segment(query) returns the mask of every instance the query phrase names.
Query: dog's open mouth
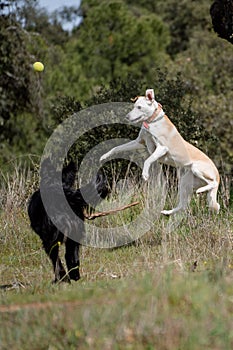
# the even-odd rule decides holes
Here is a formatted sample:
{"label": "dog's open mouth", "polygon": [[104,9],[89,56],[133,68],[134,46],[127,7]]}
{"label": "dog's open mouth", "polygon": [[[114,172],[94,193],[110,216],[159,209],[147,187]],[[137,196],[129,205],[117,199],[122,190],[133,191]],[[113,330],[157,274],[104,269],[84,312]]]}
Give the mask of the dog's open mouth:
{"label": "dog's open mouth", "polygon": [[135,118],[131,119],[130,115],[128,114],[126,117],[128,121],[130,121],[132,123],[138,123],[144,121],[144,115],[141,115]]}

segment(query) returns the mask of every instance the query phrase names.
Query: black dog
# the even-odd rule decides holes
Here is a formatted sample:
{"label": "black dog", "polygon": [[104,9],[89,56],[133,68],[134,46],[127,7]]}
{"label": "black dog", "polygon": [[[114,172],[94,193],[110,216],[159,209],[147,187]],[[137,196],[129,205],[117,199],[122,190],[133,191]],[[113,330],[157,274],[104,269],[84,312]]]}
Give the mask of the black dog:
{"label": "black dog", "polygon": [[[106,177],[102,173],[98,173],[94,181],[80,189],[75,190],[72,188],[75,182],[76,170],[76,166],[74,162],[70,162],[63,170],[62,175],[62,184],[64,193],[69,206],[80,220],[75,220],[75,222],[70,222],[66,216],[62,207],[62,201],[58,194],[58,184],[56,178],[56,169],[48,158],[43,163],[41,169],[41,178],[40,187],[45,183],[49,198],[55,198],[56,203],[55,214],[57,219],[61,221],[64,228],[62,233],[54,224],[46,212],[42,201],[40,188],[34,192],[29,201],[28,208],[28,213],[30,220],[32,229],[39,235],[43,243],[44,249],[52,261],[55,275],[55,283],[61,280],[68,282],[72,279],[76,281],[80,279],[79,264],[79,249],[80,243],[66,236],[63,232],[69,232],[71,227],[80,238],[85,233],[84,222],[84,210],[90,206],[83,197],[83,193],[87,194],[93,208],[103,198],[107,197],[108,190]],[[68,271],[67,275],[59,256],[59,244],[65,242],[66,249],[65,258]]]}

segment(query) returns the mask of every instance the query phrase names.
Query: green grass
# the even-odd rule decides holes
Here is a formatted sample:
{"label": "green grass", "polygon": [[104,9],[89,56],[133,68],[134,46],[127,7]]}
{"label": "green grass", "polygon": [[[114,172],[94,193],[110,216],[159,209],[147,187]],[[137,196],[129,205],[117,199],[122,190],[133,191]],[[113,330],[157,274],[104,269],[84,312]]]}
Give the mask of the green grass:
{"label": "green grass", "polygon": [[[1,246],[0,267],[0,349],[32,350],[93,349],[119,349],[198,350],[202,349],[227,350],[233,349],[233,254],[232,250],[233,228],[233,216],[230,208],[223,209],[218,216],[212,216],[206,210],[202,198],[184,215],[177,219],[158,216],[150,230],[134,243],[115,249],[101,249],[83,246],[81,250],[81,281],[70,284],[52,285],[53,274],[51,263],[43,251],[39,238],[31,231],[24,203],[28,194],[23,199],[21,190],[15,184],[11,193],[13,200],[5,187],[1,192],[3,200],[0,216],[0,242]],[[126,212],[98,219],[96,226],[108,227],[133,217],[133,210],[130,214]],[[17,206],[11,205],[16,200]],[[111,202],[105,205],[113,206]]]}
{"label": "green grass", "polygon": [[[11,304],[7,311],[1,311],[1,349],[26,349],[149,349],[231,349],[233,342],[232,311],[232,282],[218,273],[211,274],[207,272],[199,274],[182,273],[174,267],[156,269],[152,272],[145,272],[133,277],[129,277],[119,280],[105,280],[93,282],[82,281],[78,286],[64,286],[52,287],[45,284],[38,288],[43,289],[45,296],[33,288],[29,288],[26,294],[18,291],[18,303]],[[26,303],[27,297],[31,292],[31,300]]]}

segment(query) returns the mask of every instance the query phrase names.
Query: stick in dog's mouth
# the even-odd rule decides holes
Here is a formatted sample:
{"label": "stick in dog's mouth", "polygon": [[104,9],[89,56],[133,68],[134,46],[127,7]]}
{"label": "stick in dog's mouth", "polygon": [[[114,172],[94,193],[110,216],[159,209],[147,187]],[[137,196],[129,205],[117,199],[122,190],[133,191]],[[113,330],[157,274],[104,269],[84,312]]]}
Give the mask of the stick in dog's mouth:
{"label": "stick in dog's mouth", "polygon": [[90,220],[92,220],[98,217],[106,216],[112,214],[116,213],[137,205],[141,202],[138,201],[136,201],[127,205],[122,206],[115,209],[107,210],[109,211],[97,212],[89,215],[88,213],[84,213],[84,215],[85,219]]}

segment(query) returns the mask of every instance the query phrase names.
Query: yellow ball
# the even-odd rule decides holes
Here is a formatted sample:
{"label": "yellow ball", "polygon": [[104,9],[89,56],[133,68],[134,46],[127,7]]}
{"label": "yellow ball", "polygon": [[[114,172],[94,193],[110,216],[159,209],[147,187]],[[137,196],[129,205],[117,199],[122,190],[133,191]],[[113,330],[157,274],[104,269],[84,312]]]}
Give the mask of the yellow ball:
{"label": "yellow ball", "polygon": [[41,72],[44,70],[44,66],[43,63],[39,62],[35,62],[33,65],[33,69],[36,71]]}

